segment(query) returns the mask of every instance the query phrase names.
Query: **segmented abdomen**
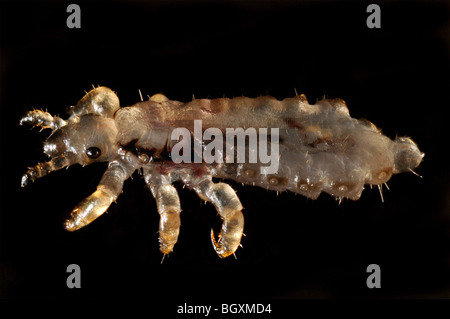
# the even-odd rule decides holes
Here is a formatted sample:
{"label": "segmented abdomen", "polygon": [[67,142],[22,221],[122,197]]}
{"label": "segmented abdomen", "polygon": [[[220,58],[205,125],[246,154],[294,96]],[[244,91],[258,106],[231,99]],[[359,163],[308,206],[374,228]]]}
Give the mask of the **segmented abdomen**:
{"label": "segmented abdomen", "polygon": [[222,164],[204,164],[210,167],[214,176],[278,191],[289,190],[314,199],[323,191],[338,197],[359,198],[365,183],[379,184],[388,180],[391,176],[394,162],[393,141],[381,134],[372,123],[351,118],[344,102],[338,99],[320,101],[313,105],[309,104],[303,95],[279,101],[271,97],[259,97],[254,99],[243,97],[229,99],[225,98],[209,100],[205,99],[194,100],[185,104],[175,101],[165,100],[141,102],[132,107],[121,109],[116,117],[120,133],[120,143],[124,145],[134,141],[137,147],[154,152],[161,152],[167,146],[173,129],[179,127],[188,128],[194,135],[194,120],[202,120],[202,129],[217,128],[221,130],[225,139],[227,128],[254,128],[258,133],[261,128],[270,133],[272,128],[279,129],[279,163],[277,172],[266,174],[259,169],[269,164],[262,164],[258,156],[258,162],[232,163],[226,162]]}

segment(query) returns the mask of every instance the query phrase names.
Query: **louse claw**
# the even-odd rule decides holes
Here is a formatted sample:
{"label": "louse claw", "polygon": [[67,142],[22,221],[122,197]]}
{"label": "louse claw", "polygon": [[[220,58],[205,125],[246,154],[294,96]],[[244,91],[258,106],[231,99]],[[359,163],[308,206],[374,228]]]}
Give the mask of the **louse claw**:
{"label": "louse claw", "polygon": [[212,230],[211,228],[211,240],[215,251],[220,258],[225,258],[229,256],[235,252],[233,252],[228,250],[222,243],[222,238],[220,233],[219,232],[218,238],[219,238],[217,242],[216,240],[213,228]]}
{"label": "louse claw", "polygon": [[243,232],[244,220],[243,215],[241,211],[236,211],[229,219],[225,219],[223,222],[221,231],[218,235],[218,240],[216,241],[213,228],[211,231],[211,240],[214,248],[217,254],[221,258],[225,258],[235,253],[235,252],[240,245],[241,239]]}

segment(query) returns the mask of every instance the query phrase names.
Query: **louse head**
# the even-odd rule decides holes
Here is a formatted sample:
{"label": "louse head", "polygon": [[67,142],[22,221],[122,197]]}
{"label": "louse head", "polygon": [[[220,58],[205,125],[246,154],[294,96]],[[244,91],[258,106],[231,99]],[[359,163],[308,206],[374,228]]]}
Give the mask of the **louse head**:
{"label": "louse head", "polygon": [[85,114],[85,115],[73,117],[69,123],[61,128],[53,132],[44,143],[44,153],[52,158],[60,156],[64,156],[70,159],[71,164],[80,163],[78,164],[87,165],[99,161],[109,161],[116,154],[118,149],[116,144],[117,130],[114,120],[93,114]]}
{"label": "louse head", "polygon": [[28,111],[22,118],[19,124],[27,124],[44,128],[51,128],[53,132],[44,143],[44,153],[51,157],[50,161],[31,167],[22,179],[22,186],[53,171],[75,164],[87,165],[99,161],[111,161],[116,155],[118,150],[117,139],[118,130],[114,120],[114,114],[119,108],[119,99],[113,91],[105,87],[97,87],[86,94],[76,105],[69,108],[70,118],[66,121],[39,110]]}
{"label": "louse head", "polygon": [[111,89],[104,87],[97,87],[90,91],[74,106],[69,107],[68,111],[71,116],[67,124],[58,129],[53,132],[44,144],[44,153],[52,157],[61,156],[65,156],[71,160],[71,162],[86,165],[98,161],[109,161],[116,152],[117,148],[115,144],[117,133],[117,129],[113,119],[115,112],[120,108],[118,96]]}

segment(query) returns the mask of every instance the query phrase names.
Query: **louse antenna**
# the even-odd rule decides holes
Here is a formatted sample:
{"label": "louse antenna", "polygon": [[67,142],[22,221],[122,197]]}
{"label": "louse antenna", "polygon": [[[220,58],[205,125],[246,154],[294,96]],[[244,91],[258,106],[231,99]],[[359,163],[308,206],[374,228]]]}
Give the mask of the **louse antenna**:
{"label": "louse antenna", "polygon": [[143,97],[140,89],[138,89],[141,101],[142,103],[143,101]]}
{"label": "louse antenna", "polygon": [[424,177],[420,175],[410,168],[408,168],[409,171],[415,175],[421,178],[422,178]]}

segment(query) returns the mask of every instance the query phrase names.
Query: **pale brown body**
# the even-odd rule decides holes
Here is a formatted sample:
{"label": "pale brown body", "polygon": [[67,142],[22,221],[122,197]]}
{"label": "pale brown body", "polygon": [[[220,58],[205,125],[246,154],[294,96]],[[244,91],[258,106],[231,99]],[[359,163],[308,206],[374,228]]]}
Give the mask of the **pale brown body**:
{"label": "pale brown body", "polygon": [[[46,112],[36,111],[28,112],[20,122],[54,129],[44,146],[44,152],[52,157],[51,161],[33,167],[23,177],[22,186],[52,171],[77,163],[85,165],[97,161],[106,161],[110,163],[96,191],[77,206],[65,224],[66,229],[72,231],[85,226],[104,213],[121,192],[124,180],[130,177],[135,170],[142,168],[146,182],[156,200],[160,219],[160,237],[161,251],[165,254],[171,252],[179,234],[181,208],[177,192],[172,183],[179,180],[196,192],[203,200],[213,203],[223,221],[219,242],[211,233],[214,246],[220,258],[234,253],[240,244],[244,222],[241,203],[232,188],[227,183],[213,183],[212,177],[229,179],[278,191],[288,190],[316,199],[322,191],[339,198],[359,199],[365,184],[379,185],[386,182],[394,174],[409,170],[419,165],[424,155],[409,138],[397,138],[394,142],[382,134],[372,123],[351,118],[343,100],[323,100],[311,106],[303,95],[279,101],[271,97],[197,100],[186,103],[168,100],[164,95],[155,95],[148,101],[138,103],[131,107],[120,108],[117,96],[108,88],[100,87],[91,91],[70,111],[71,116],[67,122]],[[168,155],[177,141],[171,140],[171,134],[175,128],[185,128],[194,134],[194,120],[202,120],[203,129],[216,128],[225,134],[227,128],[279,129],[279,165],[276,174],[261,174],[262,162],[250,163],[174,163]]]}

